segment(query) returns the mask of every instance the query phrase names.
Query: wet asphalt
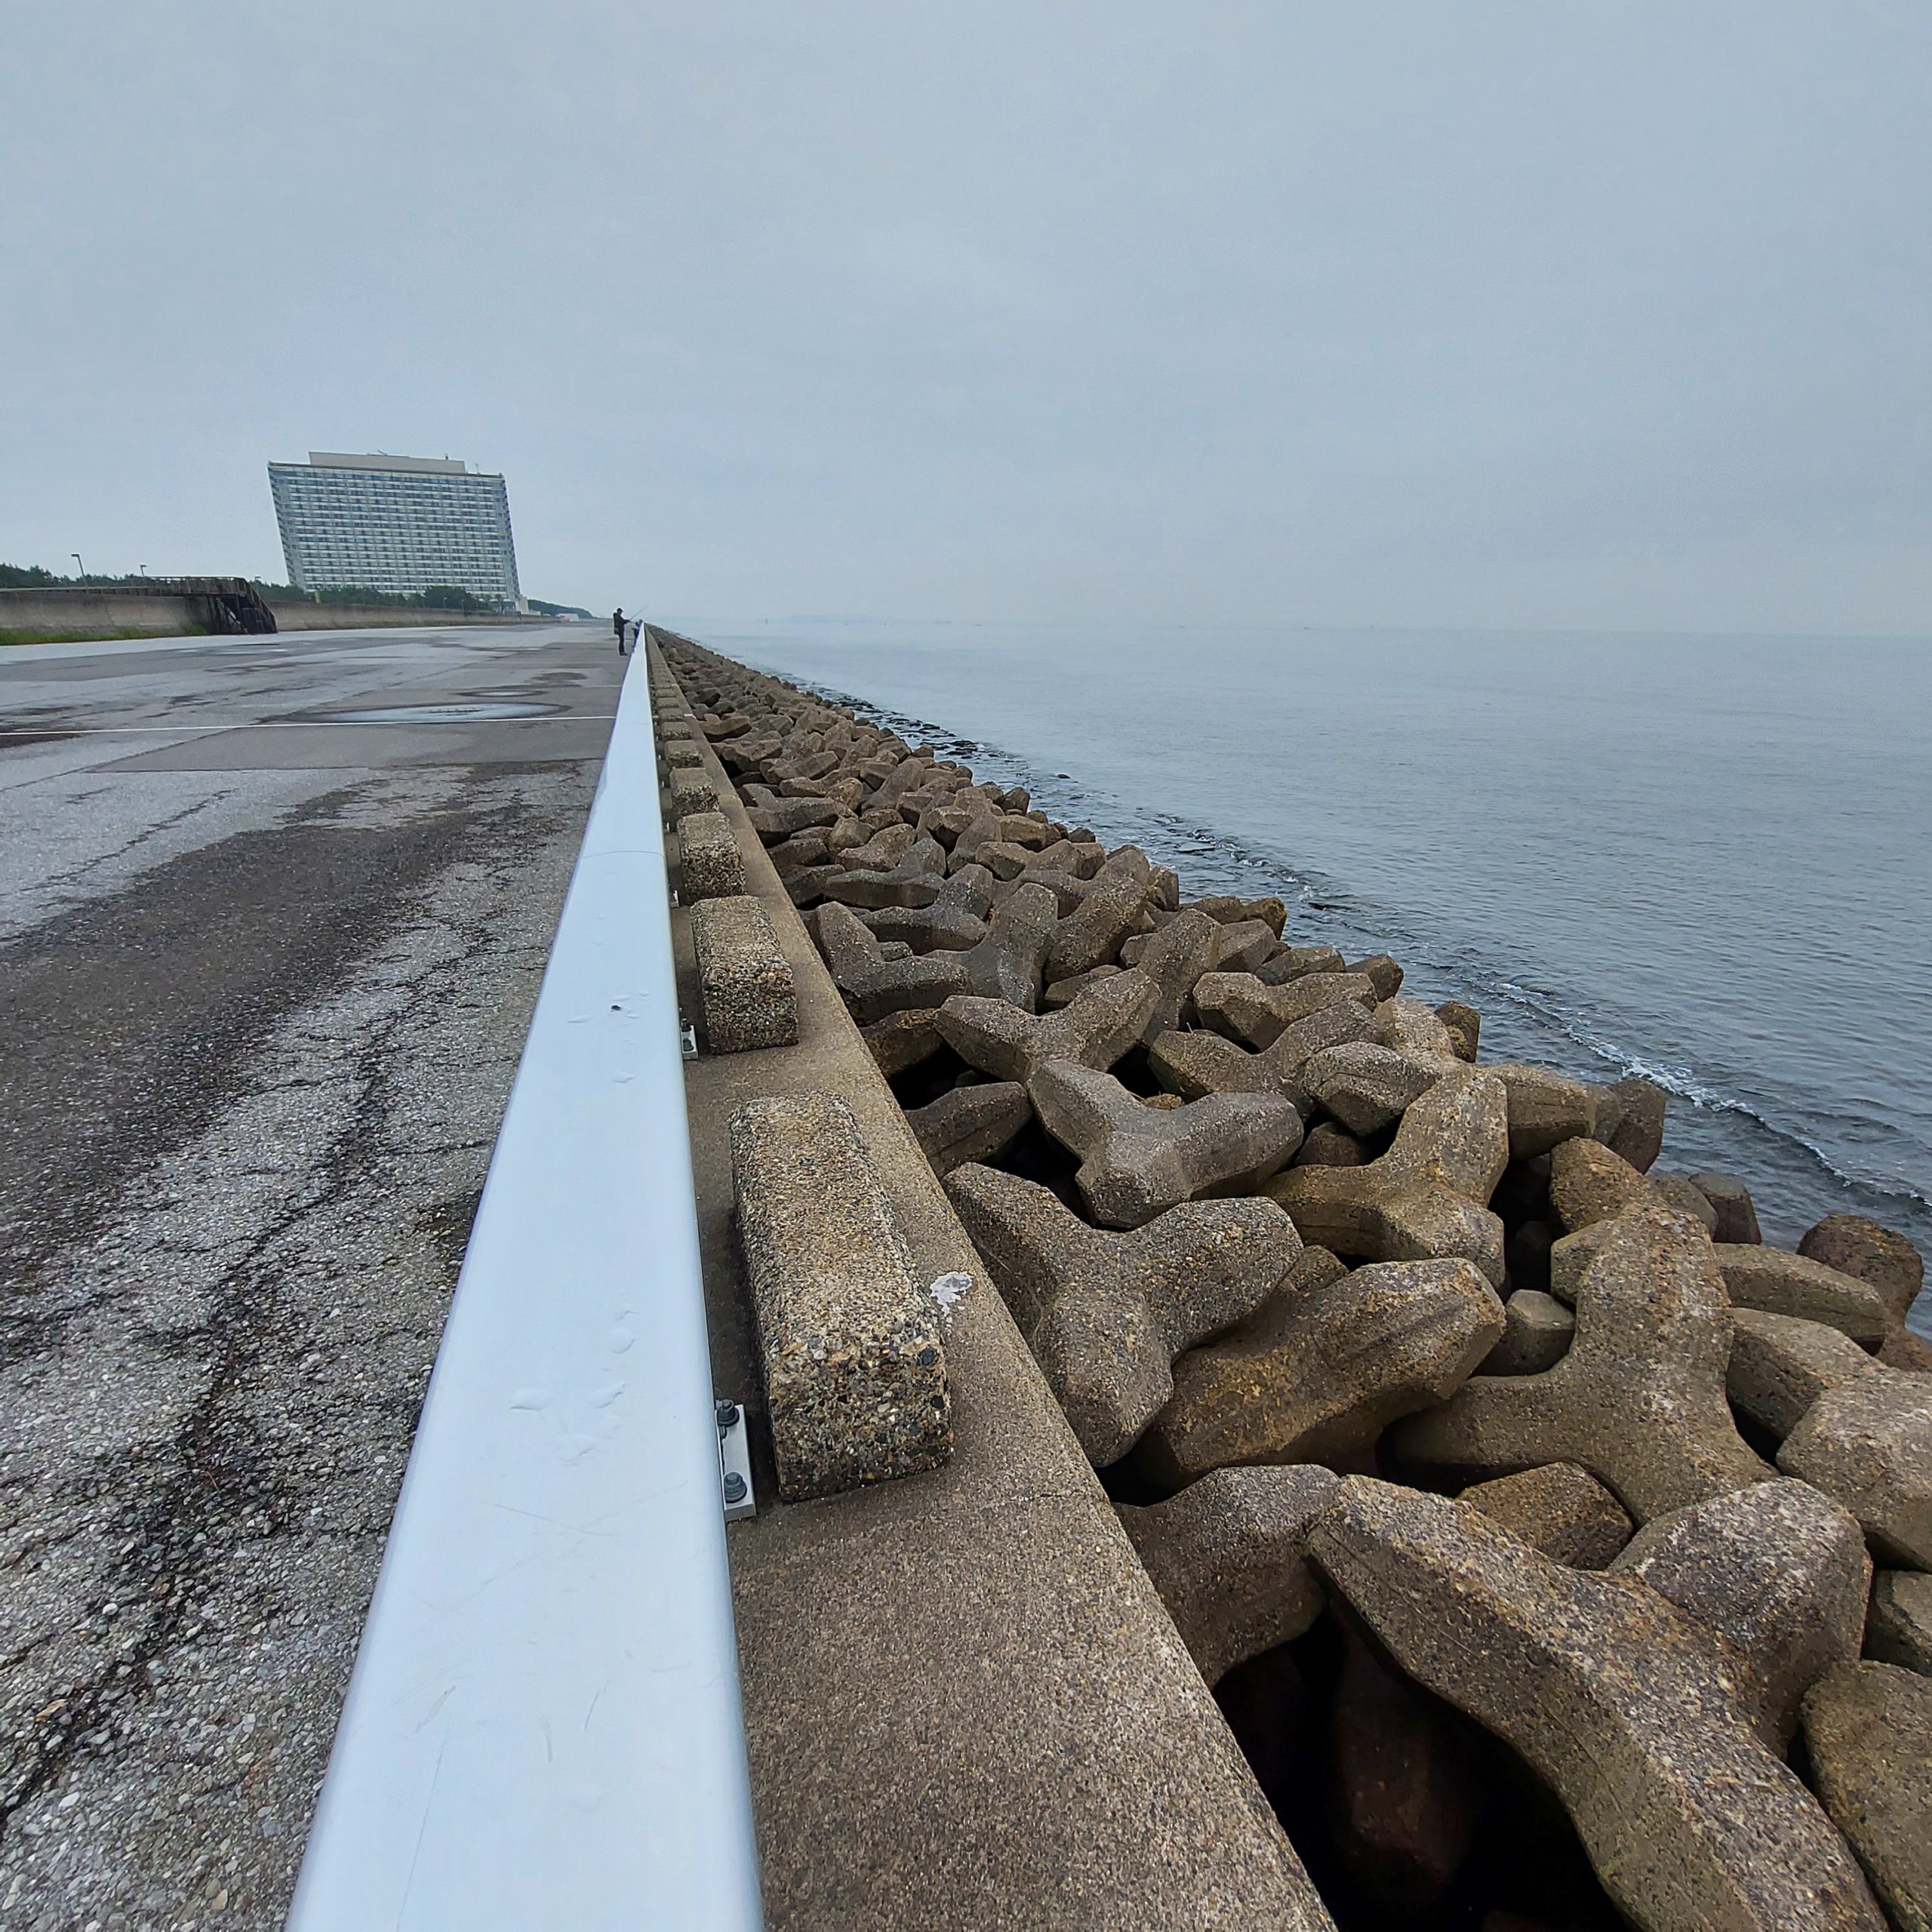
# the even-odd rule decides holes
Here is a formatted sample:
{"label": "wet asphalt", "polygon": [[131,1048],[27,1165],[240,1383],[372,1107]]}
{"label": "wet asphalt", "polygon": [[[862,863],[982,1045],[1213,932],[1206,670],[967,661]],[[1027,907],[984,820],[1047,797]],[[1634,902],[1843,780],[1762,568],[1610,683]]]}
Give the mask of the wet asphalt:
{"label": "wet asphalt", "polygon": [[352,633],[0,650],[0,1924],[13,1929],[272,1927],[282,1922],[435,1349],[598,775],[621,670],[607,635],[590,626]]}

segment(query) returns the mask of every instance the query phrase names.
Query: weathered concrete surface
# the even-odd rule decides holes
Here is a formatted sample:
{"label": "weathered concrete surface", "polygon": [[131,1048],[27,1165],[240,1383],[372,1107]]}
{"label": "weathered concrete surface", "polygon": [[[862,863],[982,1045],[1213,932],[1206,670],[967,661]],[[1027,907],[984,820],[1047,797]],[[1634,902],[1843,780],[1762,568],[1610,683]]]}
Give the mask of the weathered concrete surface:
{"label": "weathered concrete surface", "polygon": [[186,596],[154,593],[90,592],[77,588],[61,589],[0,589],[0,632],[68,633],[72,638],[186,635],[195,630],[193,600]]}
{"label": "weathered concrete surface", "polygon": [[[140,637],[160,638],[192,635],[197,629],[202,600],[184,595],[168,595],[158,588],[152,592],[117,592],[71,589],[0,590],[0,632],[60,633],[63,642]],[[508,616],[488,620],[395,607],[302,605],[274,607],[278,630],[283,635],[400,627],[448,629],[454,621],[467,629],[494,626],[555,629],[540,619]],[[614,651],[615,641],[599,632]]]}
{"label": "weathered concrete surface", "polygon": [[724,817],[715,811],[702,811],[680,819],[676,835],[681,895],[688,904],[707,897],[741,896],[743,891],[743,863]]}
{"label": "weathered concrete surface", "polygon": [[1340,1479],[1318,1465],[1219,1469],[1155,1506],[1121,1508],[1124,1524],[1207,1682],[1212,1684],[1236,1664],[1306,1632],[1325,1601],[1302,1555],[1300,1534],[1309,1518],[1330,1500]]}
{"label": "weathered concrete surface", "polygon": [[[608,641],[566,629],[11,651],[0,657],[0,710],[48,734],[0,754],[0,1273],[6,1327],[0,1361],[0,1589],[9,1630],[0,1673],[0,1918],[8,1927],[281,1924],[423,1392],[596,778],[618,668]],[[316,713],[458,701],[484,694],[556,707],[534,721],[349,725]]]}
{"label": "weathered concrete surface", "polygon": [[691,911],[706,1048],[711,1051],[756,1051],[789,1044],[796,1038],[795,1001],[792,976],[761,906],[749,897],[702,900]]}
{"label": "weathered concrete surface", "polygon": [[1932,1675],[1932,1575],[1918,1571],[1881,1571],[1876,1575],[1864,1636],[1865,1654],[1872,1658]]}
{"label": "weathered concrete surface", "polygon": [[978,1165],[957,1171],[946,1184],[949,1197],[1030,1347],[1069,1423],[1094,1467],[1106,1467],[1128,1452],[1174,1393],[1171,1364],[1177,1353],[1242,1320],[1277,1292],[1297,1264],[1301,1246],[1284,1214],[1271,1204],[1251,1200],[1180,1204],[1132,1232],[1094,1229],[1072,1212],[1051,1190],[1014,1175]]}
{"label": "weathered concrete surface", "polygon": [[1534,1551],[1473,1508],[1353,1475],[1308,1525],[1303,1545],[1325,1583],[1361,1614],[1404,1670],[1513,1745],[1564,1801],[1611,1899],[1647,1932],[1882,1932],[1883,1923],[1847,1848],[1802,1784],[1753,1731],[1739,1695],[1734,1659],[1701,1622],[1640,1581],[1569,1569]]}
{"label": "weathered concrete surface", "polygon": [[923,1281],[961,1270],[977,1286],[953,1310],[946,1350],[954,1398],[955,1454],[945,1467],[804,1506],[770,1506],[728,1532],[768,1922],[773,1932],[896,1932],[911,1921],[940,1932],[998,1926],[1075,1932],[1261,1925],[1296,1932],[1331,1924],[977,1254],[973,1251],[735,798],[723,808],[740,827],[749,888],[764,903],[797,980],[800,1043],[780,1054],[699,1058],[686,1069],[717,1388],[748,1402],[761,1499],[771,1495],[740,1269],[731,1241],[727,1121],[744,1099],[786,1085],[838,1094],[853,1108]]}
{"label": "weathered concrete surface", "polygon": [[1460,1387],[1503,1332],[1503,1307],[1475,1266],[1462,1258],[1374,1264],[1327,1279],[1317,1248],[1312,1269],[1299,1266],[1272,1301],[1221,1339],[1183,1356],[1174,1368],[1174,1395],[1153,1423],[1143,1455],[1160,1481],[1178,1487],[1227,1463],[1334,1462],[1346,1468],[1369,1450],[1389,1423],[1446,1399]]}
{"label": "weathered concrete surface", "polygon": [[1772,1473],[1738,1435],[1726,1398],[1725,1374],[1734,1334],[1734,1315],[1702,1230],[1661,1199],[1650,1200],[1608,1221],[1605,1241],[1580,1277],[1573,1345],[1553,1367],[1536,1375],[1474,1377],[1444,1404],[1400,1424],[1394,1442],[1398,1454],[1426,1465],[1491,1476],[1555,1461],[1575,1461],[1611,1489],[1637,1521],[1764,1478]]}
{"label": "weathered concrete surface", "polygon": [[1595,1570],[1604,1568],[1629,1540],[1633,1525],[1613,1494],[1577,1464],[1555,1462],[1475,1484],[1462,1491],[1459,1500],[1480,1509],[1540,1553],[1573,1567]]}
{"label": "weathered concrete surface", "polygon": [[1607,1567],[1611,1573],[1633,1576],[1661,1592],[1734,1647],[1743,1663],[1739,1697],[1768,1747],[1781,1753],[1789,1744],[1804,1694],[1831,1668],[1858,1657],[1872,1571],[1857,1520],[1803,1481],[1783,1479],[1737,1490],[1651,1521]]}
{"label": "weathered concrete surface", "polygon": [[1803,1715],[1808,1755],[1827,1810],[1851,1844],[1899,1932],[1927,1932],[1932,1927],[1932,1683],[1911,1672],[1879,1662],[1845,1665],[1820,1682],[1806,1699]]}
{"label": "weathered concrete surface", "polygon": [[950,1404],[940,1308],[912,1275],[911,1258],[849,1106],[833,1097],[809,1091],[759,1097],[737,1110],[731,1127],[739,1238],[760,1321],[766,1417],[771,1432],[781,1497],[805,1501],[937,1466],[951,1454]]}

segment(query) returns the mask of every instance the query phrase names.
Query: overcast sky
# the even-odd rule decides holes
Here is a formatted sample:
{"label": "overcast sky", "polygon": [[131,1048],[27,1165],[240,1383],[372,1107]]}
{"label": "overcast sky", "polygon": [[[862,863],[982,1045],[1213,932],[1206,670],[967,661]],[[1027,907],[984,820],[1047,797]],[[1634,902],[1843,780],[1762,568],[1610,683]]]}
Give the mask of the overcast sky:
{"label": "overcast sky", "polygon": [[459,457],[506,474],[527,592],[691,621],[705,613],[1932,632],[1932,4],[1818,0],[1214,4],[506,0],[66,0],[10,9],[0,91],[0,559],[283,575],[263,465],[318,448]]}

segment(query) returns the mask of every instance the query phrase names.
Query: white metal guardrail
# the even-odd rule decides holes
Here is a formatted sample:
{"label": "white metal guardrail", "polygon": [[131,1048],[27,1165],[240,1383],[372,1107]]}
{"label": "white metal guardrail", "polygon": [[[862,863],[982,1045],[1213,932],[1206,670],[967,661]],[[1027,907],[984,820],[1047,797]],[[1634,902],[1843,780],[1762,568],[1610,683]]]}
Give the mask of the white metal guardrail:
{"label": "white metal guardrail", "polygon": [[656,1932],[657,1927],[746,1932],[762,1924],[721,1506],[719,1463],[697,1249],[646,654],[638,651],[625,685],[601,778],[435,1366],[288,1923],[293,1932]]}

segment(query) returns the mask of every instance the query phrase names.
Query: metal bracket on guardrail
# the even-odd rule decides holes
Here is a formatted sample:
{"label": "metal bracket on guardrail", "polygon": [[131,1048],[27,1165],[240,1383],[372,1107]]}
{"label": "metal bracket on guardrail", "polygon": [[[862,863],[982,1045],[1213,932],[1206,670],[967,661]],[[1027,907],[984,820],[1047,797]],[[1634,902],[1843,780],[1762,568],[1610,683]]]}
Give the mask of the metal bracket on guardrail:
{"label": "metal bracket on guardrail", "polygon": [[738,1404],[720,1398],[715,1403],[724,1520],[728,1523],[755,1516],[756,1505],[752,1488],[745,1415]]}
{"label": "metal bracket on guardrail", "polygon": [[680,1020],[680,1039],[682,1058],[686,1060],[694,1060],[699,1056],[694,1023],[689,1020]]}

